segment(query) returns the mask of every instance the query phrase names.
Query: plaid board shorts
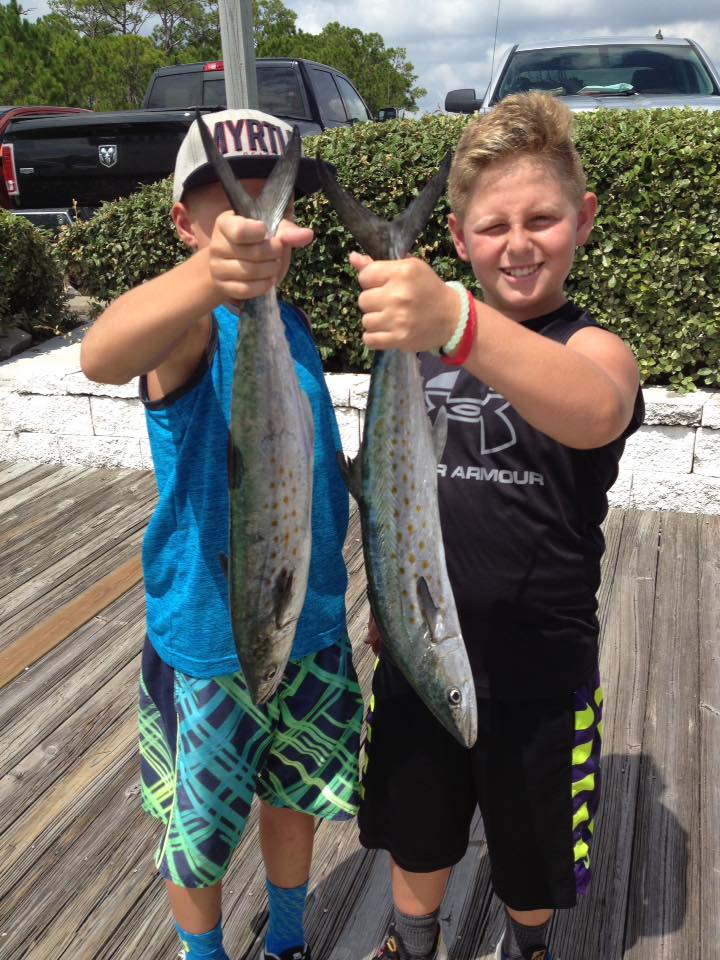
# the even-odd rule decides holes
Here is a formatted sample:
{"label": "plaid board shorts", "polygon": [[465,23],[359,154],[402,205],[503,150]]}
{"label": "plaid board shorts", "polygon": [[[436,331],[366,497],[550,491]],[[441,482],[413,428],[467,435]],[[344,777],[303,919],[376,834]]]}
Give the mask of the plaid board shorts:
{"label": "plaid board shorts", "polygon": [[363,711],[362,697],[352,662],[349,639],[289,663],[277,692],[266,704],[253,705],[241,673],[206,679],[192,678],[164,663],[146,638],[142,661],[139,712],[142,802],[144,810],[164,823],[164,833],[155,858],[160,874],[179,886],[195,888],[214,885],[221,880],[241,839],[255,793],[268,804],[327,819],[344,820],[356,815],[358,802],[359,742]]}

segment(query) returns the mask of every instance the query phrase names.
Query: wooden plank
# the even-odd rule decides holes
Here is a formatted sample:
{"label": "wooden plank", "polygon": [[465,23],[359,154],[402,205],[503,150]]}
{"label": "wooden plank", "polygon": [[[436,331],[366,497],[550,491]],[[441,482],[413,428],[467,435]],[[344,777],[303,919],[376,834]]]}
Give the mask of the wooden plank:
{"label": "wooden plank", "polygon": [[0,475],[0,539],[3,539],[3,523],[4,515],[16,510],[29,501],[36,502],[38,498],[54,490],[60,485],[80,473],[82,468],[49,464],[40,464],[20,471],[16,474]]}
{"label": "wooden plank", "polygon": [[86,590],[78,597],[66,605],[31,631],[18,639],[5,650],[0,665],[0,688],[6,685],[26,668],[38,660],[135,585],[142,579],[142,560],[139,553]]}
{"label": "wooden plank", "polygon": [[618,960],[622,957],[631,857],[636,820],[636,809],[651,643],[660,525],[659,513],[631,512],[623,516],[622,539],[615,564],[606,568],[606,599],[600,663],[605,699],[601,805],[592,853],[593,879],[589,895],[581,900],[576,910],[560,912],[553,923],[552,937],[553,951],[566,960],[597,958]]}
{"label": "wooden plank", "polygon": [[43,797],[51,787],[65,776],[75,763],[81,760],[83,754],[92,752],[94,743],[107,732],[131,706],[136,704],[140,661],[137,655],[115,674],[84,703],[81,709],[67,716],[61,724],[52,730],[4,776],[0,780],[0,833],[9,827]]}
{"label": "wooden plank", "polygon": [[635,834],[632,859],[630,892],[626,930],[625,957],[639,960],[697,960],[700,951],[699,766],[699,685],[698,562],[697,515],[663,514],[652,632],[652,645]]}
{"label": "wooden plank", "polygon": [[46,547],[43,557],[43,569],[16,571],[15,583],[0,601],[3,611],[0,651],[42,619],[50,615],[62,604],[72,599],[89,585],[88,571],[98,570],[99,577],[108,573],[117,565],[113,551],[122,551],[124,560],[128,559],[128,540],[134,548],[132,552],[138,551],[151,511],[151,503],[147,501],[143,503],[127,502],[103,515],[85,517],[85,534],[80,544],[68,545],[62,553],[58,551],[57,545]]}
{"label": "wooden plank", "polygon": [[75,549],[89,538],[96,536],[105,520],[112,520],[115,511],[130,509],[140,501],[148,501],[154,494],[154,485],[151,477],[144,471],[87,470],[80,473],[71,481],[39,498],[35,510],[29,510],[24,506],[0,517],[4,547],[0,591],[3,595],[30,575],[36,575],[58,556],[58,548],[61,544],[68,552]]}
{"label": "wooden plank", "polygon": [[105,611],[103,620],[95,618],[3,690],[0,699],[0,776],[8,773],[70,716],[82,710],[83,705],[135,656],[141,651],[144,635],[144,594],[138,585]]}
{"label": "wooden plank", "polygon": [[720,674],[720,516],[699,518],[699,570],[700,574],[699,619],[700,663],[700,822],[699,854],[701,884],[700,925],[700,960],[713,960],[720,955],[720,841],[718,837],[718,826],[720,819]]}

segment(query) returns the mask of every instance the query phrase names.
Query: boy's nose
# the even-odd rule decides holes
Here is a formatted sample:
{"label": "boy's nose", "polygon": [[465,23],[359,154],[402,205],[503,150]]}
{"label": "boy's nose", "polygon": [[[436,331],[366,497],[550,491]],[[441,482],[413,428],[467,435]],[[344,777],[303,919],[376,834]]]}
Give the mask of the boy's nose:
{"label": "boy's nose", "polygon": [[518,226],[511,229],[508,234],[507,241],[508,250],[512,252],[523,252],[527,251],[530,245],[530,238],[528,233],[522,227]]}

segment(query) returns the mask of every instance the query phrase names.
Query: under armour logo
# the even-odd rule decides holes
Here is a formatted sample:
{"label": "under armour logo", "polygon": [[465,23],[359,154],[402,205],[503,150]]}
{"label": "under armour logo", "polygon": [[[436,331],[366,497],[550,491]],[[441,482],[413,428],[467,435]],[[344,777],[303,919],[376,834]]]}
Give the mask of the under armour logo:
{"label": "under armour logo", "polygon": [[479,444],[479,454],[484,455],[499,452],[514,446],[517,441],[515,428],[505,412],[511,406],[502,396],[490,389],[484,398],[470,397],[455,397],[451,395],[459,374],[456,370],[443,373],[427,381],[425,385],[425,396],[426,408],[428,412],[445,405],[449,421],[458,421],[478,424],[480,429]]}

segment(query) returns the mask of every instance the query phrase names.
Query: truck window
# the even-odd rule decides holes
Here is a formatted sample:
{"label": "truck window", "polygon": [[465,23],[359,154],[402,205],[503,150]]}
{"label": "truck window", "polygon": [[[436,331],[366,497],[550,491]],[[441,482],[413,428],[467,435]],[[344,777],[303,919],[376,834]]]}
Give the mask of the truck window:
{"label": "truck window", "polygon": [[336,74],[335,79],[340,89],[344,102],[346,111],[350,119],[355,119],[361,121],[366,121],[371,119],[367,109],[359,94],[349,82],[343,77]]}
{"label": "truck window", "polygon": [[148,107],[166,108],[171,109],[200,105],[202,101],[202,72],[188,72],[171,74],[156,77],[148,101]]}
{"label": "truck window", "polygon": [[311,119],[305,100],[297,72],[289,65],[257,65],[257,77],[259,109],[272,115],[290,117],[300,119]]}
{"label": "truck window", "polygon": [[206,79],[203,84],[203,104],[217,109],[225,109],[226,105],[226,98],[225,83],[224,79],[216,77],[212,79]]}
{"label": "truck window", "polygon": [[582,95],[586,89],[595,90],[621,83],[631,84],[635,93],[683,95],[690,93],[712,94],[716,92],[713,81],[696,52],[690,47],[670,45],[657,46],[603,45],[517,51],[510,60],[493,103],[510,94],[537,89],[547,91],[560,96]]}
{"label": "truck window", "polygon": [[345,110],[340,92],[330,71],[312,68],[311,72],[317,91],[317,99],[325,122],[347,123],[348,117]]}

